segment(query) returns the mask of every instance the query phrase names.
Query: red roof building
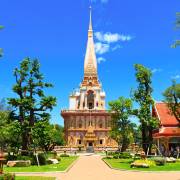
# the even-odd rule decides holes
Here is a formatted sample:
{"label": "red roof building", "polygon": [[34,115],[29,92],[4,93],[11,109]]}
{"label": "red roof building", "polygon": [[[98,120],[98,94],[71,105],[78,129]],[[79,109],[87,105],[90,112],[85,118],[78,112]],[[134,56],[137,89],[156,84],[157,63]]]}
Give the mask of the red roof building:
{"label": "red roof building", "polygon": [[155,105],[152,112],[154,117],[156,117],[159,121],[159,128],[153,131],[153,137],[155,141],[158,145],[159,148],[161,146],[163,150],[164,148],[164,153],[169,155],[171,150],[171,149],[175,149],[180,146],[180,125],[178,121],[174,115],[171,112],[167,104],[168,103],[159,102],[161,103],[155,103]]}

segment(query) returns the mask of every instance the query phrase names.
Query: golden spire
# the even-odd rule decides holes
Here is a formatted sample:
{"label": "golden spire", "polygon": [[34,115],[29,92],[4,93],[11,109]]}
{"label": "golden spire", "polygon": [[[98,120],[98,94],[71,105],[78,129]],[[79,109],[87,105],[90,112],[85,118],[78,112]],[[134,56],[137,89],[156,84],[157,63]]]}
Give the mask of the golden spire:
{"label": "golden spire", "polygon": [[84,72],[85,76],[97,76],[97,63],[95,51],[93,36],[92,19],[92,9],[90,6],[90,19],[89,23],[88,38],[86,53],[85,58],[84,68]]}

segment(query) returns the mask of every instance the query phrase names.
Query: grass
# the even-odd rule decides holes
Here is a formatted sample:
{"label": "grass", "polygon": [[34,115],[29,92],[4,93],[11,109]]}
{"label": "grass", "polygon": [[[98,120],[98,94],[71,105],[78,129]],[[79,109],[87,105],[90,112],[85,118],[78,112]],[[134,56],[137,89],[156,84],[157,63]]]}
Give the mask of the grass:
{"label": "grass", "polygon": [[4,167],[4,171],[7,172],[46,172],[53,171],[51,172],[56,171],[64,171],[79,157],[75,156],[71,156],[69,157],[61,157],[61,160],[59,164],[54,164],[41,166],[37,167],[39,166],[22,167]]}
{"label": "grass", "polygon": [[16,176],[15,179],[18,180],[54,180],[57,178],[53,177],[45,177],[35,176],[29,177],[31,176]]}
{"label": "grass", "polygon": [[148,168],[131,168],[130,165],[133,161],[132,159],[111,159],[103,158],[103,160],[113,168],[125,170],[132,170],[149,171],[180,171],[180,162],[172,163],[167,163],[163,166],[152,166]]}

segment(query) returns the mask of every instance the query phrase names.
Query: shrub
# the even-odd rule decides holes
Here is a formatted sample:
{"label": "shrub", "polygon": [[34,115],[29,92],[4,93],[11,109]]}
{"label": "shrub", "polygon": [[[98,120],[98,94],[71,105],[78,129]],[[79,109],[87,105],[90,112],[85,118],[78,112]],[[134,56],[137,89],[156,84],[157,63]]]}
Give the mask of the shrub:
{"label": "shrub", "polygon": [[130,153],[126,152],[123,152],[119,154],[119,158],[123,159],[127,159],[132,158],[132,155]]}
{"label": "shrub", "polygon": [[108,155],[113,156],[119,154],[119,152],[117,151],[115,152],[108,152]]}
{"label": "shrub", "polygon": [[69,155],[67,154],[61,154],[60,157],[69,157]]}
{"label": "shrub", "polygon": [[[116,159],[128,159],[132,158],[132,155],[131,154],[127,152],[124,152],[120,153],[116,152],[114,153],[113,154],[113,158]],[[108,153],[108,155],[109,155],[109,154]]]}
{"label": "shrub", "polygon": [[32,157],[26,156],[24,156],[18,155],[16,159],[18,160],[22,160],[27,161],[28,160],[32,161]]}
{"label": "shrub", "polygon": [[16,155],[12,155],[8,154],[6,158],[8,162],[9,161],[16,160],[17,158],[17,156]]}
{"label": "shrub", "polygon": [[113,155],[113,157],[114,159],[118,159],[119,158],[119,154],[117,154]]}
{"label": "shrub", "polygon": [[5,173],[6,174],[0,175],[0,180],[15,180],[15,174]]}
{"label": "shrub", "polygon": [[[38,154],[39,164],[42,165],[46,165],[46,158],[44,154],[43,153],[39,153],[41,154]],[[38,165],[36,156],[34,154],[32,160],[32,165]]]}
{"label": "shrub", "polygon": [[140,154],[135,154],[133,159],[136,160],[140,160],[141,158]]}
{"label": "shrub", "polygon": [[154,158],[154,160],[157,166],[164,166],[166,162],[165,158],[161,157],[157,157],[159,158]]}
{"label": "shrub", "polygon": [[104,158],[108,159],[112,159],[112,157],[111,156],[107,156]]}

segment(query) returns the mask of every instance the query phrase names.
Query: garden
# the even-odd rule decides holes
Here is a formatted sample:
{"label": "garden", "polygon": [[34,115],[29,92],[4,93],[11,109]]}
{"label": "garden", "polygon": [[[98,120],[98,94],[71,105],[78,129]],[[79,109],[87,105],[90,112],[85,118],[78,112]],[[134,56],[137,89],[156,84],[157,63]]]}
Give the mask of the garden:
{"label": "garden", "polygon": [[60,171],[64,171],[79,157],[77,156],[70,156],[67,154],[63,154],[59,155],[52,153],[41,153],[39,154],[38,155],[38,160],[37,157],[35,155],[29,156],[21,156],[21,155],[14,157],[7,157],[7,164],[4,168],[4,172],[41,172]]}
{"label": "garden", "polygon": [[149,171],[180,171],[180,159],[172,158],[174,157],[162,157],[158,156],[146,157],[141,157],[140,155],[136,155],[125,152],[119,153],[120,152],[117,152],[113,153],[108,153],[106,157],[103,158],[103,160],[106,164],[112,168],[116,169],[125,170],[130,170]]}

